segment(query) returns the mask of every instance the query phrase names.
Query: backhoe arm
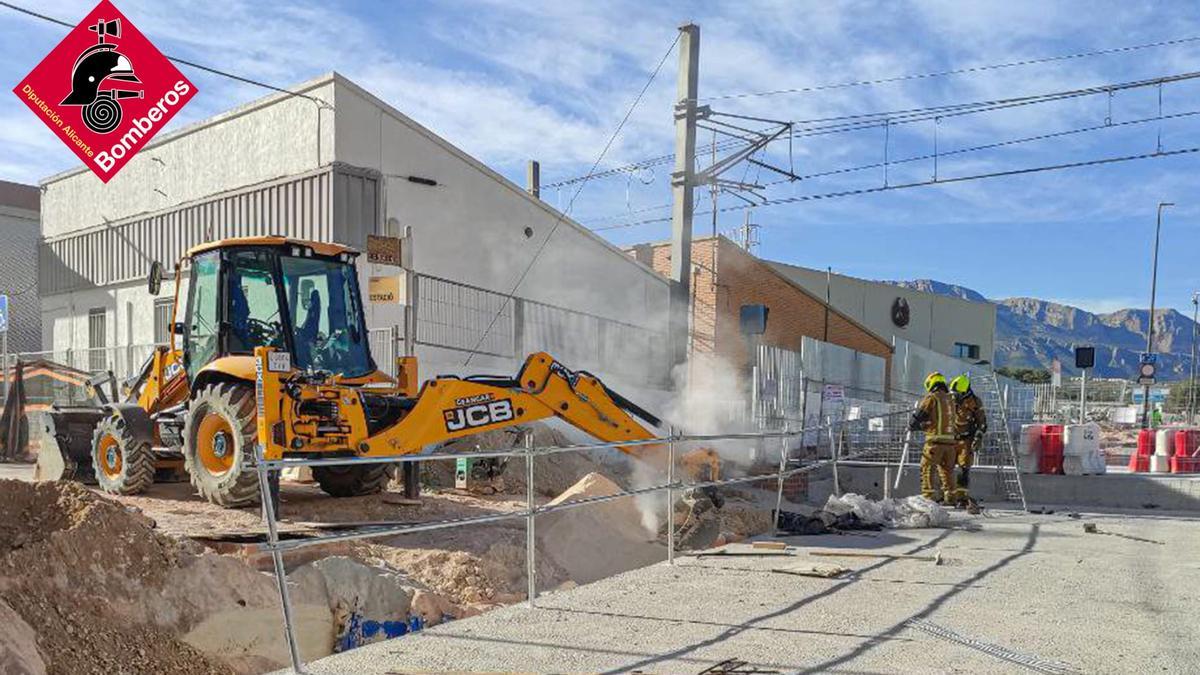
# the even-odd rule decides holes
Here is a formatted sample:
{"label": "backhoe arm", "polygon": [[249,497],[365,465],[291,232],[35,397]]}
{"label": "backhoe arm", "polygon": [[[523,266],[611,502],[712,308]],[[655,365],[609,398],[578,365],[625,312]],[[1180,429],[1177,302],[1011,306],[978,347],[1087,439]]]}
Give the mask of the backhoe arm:
{"label": "backhoe arm", "polygon": [[[256,349],[258,368],[257,374],[259,439],[269,460],[288,454],[351,453],[360,456],[391,456],[421,453],[430,446],[492,430],[557,417],[597,439],[608,442],[649,440],[656,435],[634,417],[656,426],[659,420],[614,392],[589,373],[570,371],[545,353],[531,354],[515,379],[488,377],[441,377],[426,381],[415,399],[390,398],[385,404],[409,408],[395,423],[374,430],[367,417],[382,404],[383,397],[367,389],[338,384],[307,382],[292,372],[271,372],[269,348]],[[622,451],[641,457],[659,445],[624,447]]]}

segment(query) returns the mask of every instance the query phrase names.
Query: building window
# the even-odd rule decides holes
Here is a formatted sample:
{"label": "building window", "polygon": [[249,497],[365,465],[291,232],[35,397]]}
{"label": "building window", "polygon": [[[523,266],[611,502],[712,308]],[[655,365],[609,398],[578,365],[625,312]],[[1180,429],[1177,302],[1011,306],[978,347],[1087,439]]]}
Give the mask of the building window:
{"label": "building window", "polygon": [[154,302],[154,340],[155,344],[164,345],[168,343],[170,338],[170,324],[172,316],[173,299],[156,299]]}
{"label": "building window", "polygon": [[955,354],[958,358],[969,359],[979,359],[980,350],[979,345],[955,342]]}
{"label": "building window", "polygon": [[88,317],[89,350],[88,369],[94,372],[107,370],[106,311],[103,307],[89,310]]}

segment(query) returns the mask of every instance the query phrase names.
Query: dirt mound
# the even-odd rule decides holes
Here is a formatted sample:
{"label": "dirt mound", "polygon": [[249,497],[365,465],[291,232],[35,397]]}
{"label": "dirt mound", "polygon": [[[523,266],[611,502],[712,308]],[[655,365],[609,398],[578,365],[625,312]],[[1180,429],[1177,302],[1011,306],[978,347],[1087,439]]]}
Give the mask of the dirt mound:
{"label": "dirt mound", "polygon": [[30,483],[0,480],[0,598],[37,634],[37,649],[49,673],[112,672],[145,672],[216,673],[233,672],[226,664],[202,654],[176,638],[171,627],[147,621],[151,597],[160,596],[172,569],[178,568],[181,551],[177,543],[152,531],[149,520],[74,483]]}
{"label": "dirt mound", "polygon": [[[665,547],[658,542],[656,535],[643,524],[642,514],[633,496],[546,514],[539,517],[536,531],[540,549],[576,583],[587,583],[665,559]],[[619,485],[599,473],[590,473],[550,502],[552,506],[598,496],[612,495],[622,491]]]}

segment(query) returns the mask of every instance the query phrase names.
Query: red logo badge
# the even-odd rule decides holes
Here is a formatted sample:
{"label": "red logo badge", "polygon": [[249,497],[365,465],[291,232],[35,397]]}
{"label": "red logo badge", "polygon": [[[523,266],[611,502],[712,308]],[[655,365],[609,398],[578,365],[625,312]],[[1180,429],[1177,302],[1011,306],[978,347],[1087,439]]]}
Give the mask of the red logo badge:
{"label": "red logo badge", "polygon": [[106,184],[196,93],[196,87],[124,17],[109,0],[103,0],[13,89],[14,93]]}

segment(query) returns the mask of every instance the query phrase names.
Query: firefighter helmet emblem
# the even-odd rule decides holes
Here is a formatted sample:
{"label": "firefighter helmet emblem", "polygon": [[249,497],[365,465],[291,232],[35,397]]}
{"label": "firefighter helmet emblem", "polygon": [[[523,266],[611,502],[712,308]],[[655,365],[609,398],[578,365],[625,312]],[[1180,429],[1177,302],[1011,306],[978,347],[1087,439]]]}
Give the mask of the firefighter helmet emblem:
{"label": "firefighter helmet emblem", "polygon": [[[129,59],[117,49],[117,44],[106,40],[108,35],[119,39],[121,35],[121,20],[100,21],[88,29],[98,34],[98,43],[87,48],[76,59],[71,76],[72,87],[70,92],[60,105],[81,106],[83,123],[94,132],[104,134],[112,132],[120,123],[122,115],[119,99],[143,97],[143,90],[120,89],[113,86],[119,82],[141,84]],[[107,82],[109,86],[101,90],[101,85]]]}

